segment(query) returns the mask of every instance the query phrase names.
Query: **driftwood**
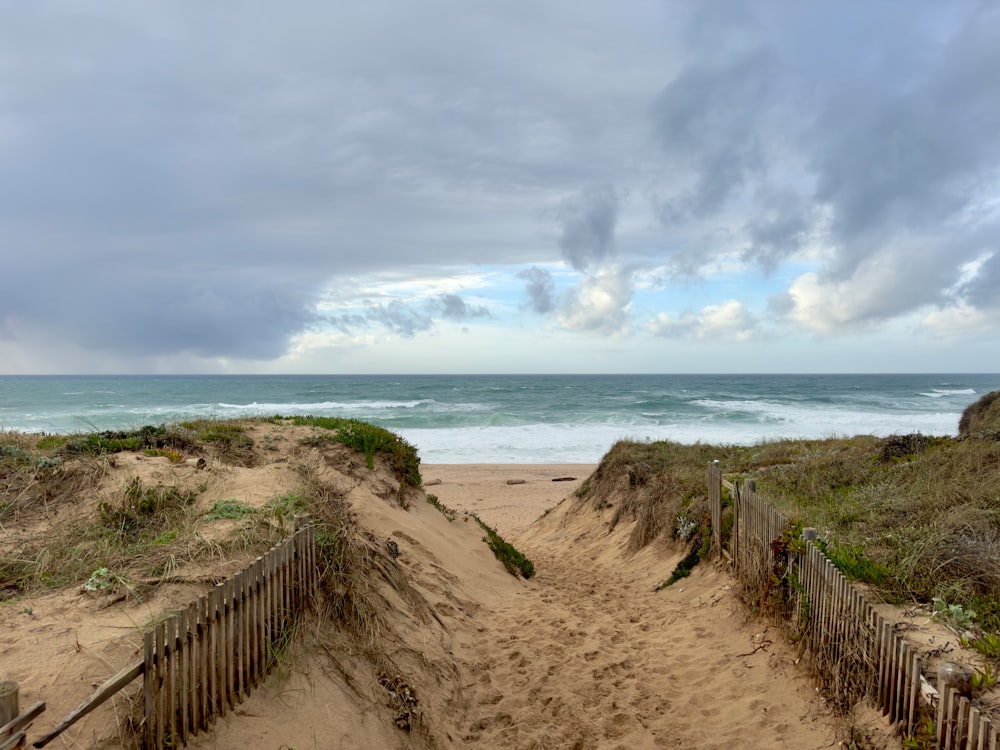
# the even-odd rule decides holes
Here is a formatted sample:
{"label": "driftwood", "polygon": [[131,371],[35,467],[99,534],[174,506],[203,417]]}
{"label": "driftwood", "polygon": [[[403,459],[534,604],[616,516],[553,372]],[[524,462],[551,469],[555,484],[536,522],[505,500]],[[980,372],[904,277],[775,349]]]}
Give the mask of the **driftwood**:
{"label": "driftwood", "polygon": [[553,478],[551,481],[554,482],[560,482],[575,481],[577,477],[568,476],[564,477]]}
{"label": "driftwood", "polygon": [[506,481],[507,486],[508,485],[514,485],[525,484],[527,480],[521,479],[510,479]]}

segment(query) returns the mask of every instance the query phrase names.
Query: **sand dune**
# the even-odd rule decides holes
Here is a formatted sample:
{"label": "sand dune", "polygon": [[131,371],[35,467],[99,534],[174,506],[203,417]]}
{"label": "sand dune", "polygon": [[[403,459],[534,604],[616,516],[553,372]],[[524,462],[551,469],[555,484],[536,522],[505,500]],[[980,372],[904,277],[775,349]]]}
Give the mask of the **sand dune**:
{"label": "sand dune", "polygon": [[[836,746],[843,733],[781,636],[749,617],[737,601],[731,580],[722,569],[703,565],[690,578],[661,592],[653,589],[670,574],[682,552],[657,542],[634,555],[624,554],[628,528],[621,523],[612,535],[599,512],[574,504],[573,492],[593,469],[591,466],[422,466],[427,492],[458,511],[473,511],[533,559],[538,574],[528,581],[511,577],[488,551],[479,525],[462,513],[452,522],[416,493],[407,511],[392,499],[390,472],[353,471],[332,477],[343,488],[374,556],[392,540],[401,579],[393,584],[372,582],[384,606],[374,616],[378,638],[366,643],[342,634],[330,622],[310,622],[268,682],[189,746],[222,750],[251,748],[823,748]],[[6,617],[12,638],[1,650],[7,671],[24,683],[24,700],[49,699],[54,715],[39,724],[40,732],[61,718],[89,689],[134,653],[135,623],[126,638],[111,632],[113,618],[124,622],[146,618],[155,606],[147,601],[141,610],[101,610],[107,620],[99,647],[114,658],[97,671],[84,659],[100,642],[96,630],[92,641],[76,630],[76,652],[52,668],[33,660],[47,607],[38,605],[30,625],[26,617]],[[66,747],[119,747],[112,735],[118,709],[103,708],[59,739]],[[226,493],[242,496],[259,490],[263,468],[226,468]],[[81,606],[94,607],[68,592],[61,617],[84,618]],[[157,472],[182,471],[159,463]]]}

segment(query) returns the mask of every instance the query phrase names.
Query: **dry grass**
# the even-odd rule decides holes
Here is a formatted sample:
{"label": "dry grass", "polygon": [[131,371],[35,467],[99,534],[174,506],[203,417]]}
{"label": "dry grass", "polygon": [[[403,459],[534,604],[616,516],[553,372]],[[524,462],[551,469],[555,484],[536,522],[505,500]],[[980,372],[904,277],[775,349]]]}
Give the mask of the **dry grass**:
{"label": "dry grass", "polygon": [[717,458],[730,480],[754,479],[759,493],[792,519],[818,529],[827,546],[827,554],[849,577],[867,582],[891,602],[929,604],[935,596],[977,612],[979,627],[991,631],[1000,630],[1000,441],[989,434],[961,439],[917,435],[882,438],[864,436],[842,439],[776,441],[752,446],[686,446],[667,442],[639,443],[623,441],[611,449],[589,482],[580,488],[581,501],[614,506],[614,521],[637,520],[633,543],[642,544],[669,533],[669,519],[686,504],[697,509],[705,488],[705,465]]}
{"label": "dry grass", "polygon": [[962,436],[987,432],[1000,432],[1000,389],[985,395],[965,409],[959,423],[959,432]]}

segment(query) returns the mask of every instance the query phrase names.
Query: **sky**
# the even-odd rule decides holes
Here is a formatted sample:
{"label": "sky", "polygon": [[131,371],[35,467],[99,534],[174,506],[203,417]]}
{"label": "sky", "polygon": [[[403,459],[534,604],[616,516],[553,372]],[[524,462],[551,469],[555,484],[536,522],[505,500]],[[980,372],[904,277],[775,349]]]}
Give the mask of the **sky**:
{"label": "sky", "polygon": [[0,373],[351,373],[996,372],[1000,370],[1000,3],[965,0],[713,0],[685,1],[368,0],[364,3],[92,0],[0,0]]}

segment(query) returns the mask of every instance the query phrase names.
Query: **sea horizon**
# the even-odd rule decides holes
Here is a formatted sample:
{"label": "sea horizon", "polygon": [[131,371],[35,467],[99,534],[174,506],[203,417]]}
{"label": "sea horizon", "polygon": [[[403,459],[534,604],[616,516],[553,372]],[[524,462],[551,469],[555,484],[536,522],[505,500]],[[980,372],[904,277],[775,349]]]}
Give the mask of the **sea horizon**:
{"label": "sea horizon", "polygon": [[311,415],[355,418],[385,427],[415,445],[424,463],[596,463],[618,439],[667,440],[684,443],[749,444],[788,438],[818,438],[915,433],[955,436],[961,412],[984,394],[1000,388],[1000,373],[830,373],[442,374],[222,374],[0,375],[0,430],[62,434],[127,429],[199,419]]}

